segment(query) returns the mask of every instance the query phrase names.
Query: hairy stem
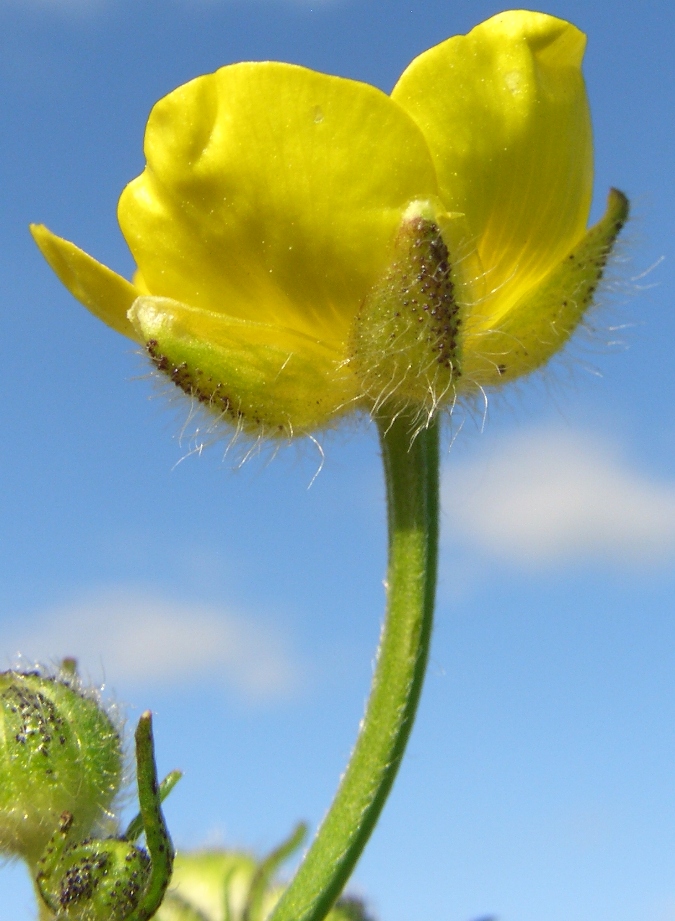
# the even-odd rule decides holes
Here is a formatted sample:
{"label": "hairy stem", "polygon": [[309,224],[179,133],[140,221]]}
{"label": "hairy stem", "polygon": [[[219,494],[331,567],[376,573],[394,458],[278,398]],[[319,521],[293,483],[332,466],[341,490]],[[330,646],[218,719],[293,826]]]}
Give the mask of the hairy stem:
{"label": "hairy stem", "polygon": [[340,894],[376,824],[397,773],[414,720],[424,678],[431,635],[437,569],[439,456],[437,419],[411,441],[411,421],[406,417],[378,420],[387,490],[389,549],[387,584],[387,611],[381,635],[370,696],[356,745],[331,807],[296,874],[271,915],[269,921],[321,921]]}
{"label": "hairy stem", "polygon": [[161,793],[157,778],[151,711],[145,711],[141,716],[135,733],[138,793],[140,809],[147,846],[151,862],[151,874],[139,904],[129,917],[129,921],[147,921],[155,914],[161,903],[171,878],[175,853],[161,808]]}

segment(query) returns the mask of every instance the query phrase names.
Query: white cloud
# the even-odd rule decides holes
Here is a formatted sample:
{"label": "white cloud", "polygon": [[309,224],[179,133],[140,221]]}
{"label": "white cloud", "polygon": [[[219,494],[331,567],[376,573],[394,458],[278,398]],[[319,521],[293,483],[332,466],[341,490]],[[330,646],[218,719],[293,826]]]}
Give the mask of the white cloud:
{"label": "white cloud", "polygon": [[443,482],[444,527],[447,535],[467,539],[472,545],[494,557],[521,564],[593,559],[636,564],[662,562],[675,557],[675,483],[658,482],[631,468],[613,449],[591,436],[551,430],[530,432],[507,440],[478,462],[448,467]]}
{"label": "white cloud", "polygon": [[261,622],[206,606],[171,604],[147,594],[119,590],[105,593],[81,603],[52,610],[33,619],[14,632],[6,631],[2,647],[33,661],[47,663],[68,656],[76,656],[84,674],[96,682],[104,680],[114,687],[125,685],[178,686],[197,681],[214,683],[233,691],[244,699],[260,701],[287,695],[294,690],[298,680],[297,669],[280,634]]}

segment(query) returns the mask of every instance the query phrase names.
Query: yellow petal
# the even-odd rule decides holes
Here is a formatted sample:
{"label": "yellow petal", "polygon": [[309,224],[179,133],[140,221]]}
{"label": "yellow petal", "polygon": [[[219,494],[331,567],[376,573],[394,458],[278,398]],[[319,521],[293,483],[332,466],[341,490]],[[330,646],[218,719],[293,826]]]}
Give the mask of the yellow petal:
{"label": "yellow petal", "polygon": [[628,216],[628,201],[622,193],[612,189],[609,195],[606,213],[602,218],[541,282],[516,303],[494,327],[487,326],[476,314],[468,319],[463,336],[463,369],[466,384],[486,386],[502,383],[532,371],[547,362],[567,341],[592,303],[593,296],[617,236]]}
{"label": "yellow petal", "polygon": [[30,228],[33,237],[47,262],[70,293],[107,325],[131,339],[136,339],[136,334],[127,317],[127,312],[139,293],[131,283],[94,259],[72,243],[53,234],[44,225],[32,224]]}
{"label": "yellow petal", "polygon": [[233,422],[249,433],[270,436],[301,434],[332,423],[343,413],[354,409],[359,386],[341,355],[322,342],[294,331],[267,324],[256,323],[193,307],[163,297],[138,297],[129,312],[130,319],[158,369],[166,374],[174,384],[228,422]]}
{"label": "yellow petal", "polygon": [[350,324],[366,292],[382,272],[403,211],[411,200],[437,194],[435,171],[423,135],[411,119],[383,93],[367,85],[280,63],[244,63],[227,67],[182,86],[156,104],[150,116],[145,139],[147,166],[143,174],[128,186],[120,199],[119,220],[148,289],[154,295],[172,298],[193,307],[294,330],[338,348],[348,337]]}
{"label": "yellow petal", "polygon": [[133,285],[137,290],[140,295],[149,295],[151,294],[140,271],[137,269],[134,273],[132,279]]}
{"label": "yellow petal", "polygon": [[465,213],[484,270],[488,299],[481,302],[482,311],[493,313],[493,322],[556,265],[586,231],[592,188],[592,141],[588,104],[580,68],[586,37],[572,25],[545,14],[512,10],[493,17],[464,36],[456,36],[420,55],[405,71],[391,95],[419,124],[432,151],[442,197],[448,210]]}

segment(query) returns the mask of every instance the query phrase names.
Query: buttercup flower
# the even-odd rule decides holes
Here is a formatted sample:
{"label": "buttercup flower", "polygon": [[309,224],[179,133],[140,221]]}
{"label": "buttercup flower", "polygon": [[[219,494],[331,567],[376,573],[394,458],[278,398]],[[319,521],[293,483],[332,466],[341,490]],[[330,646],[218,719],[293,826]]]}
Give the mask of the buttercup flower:
{"label": "buttercup flower", "polygon": [[157,368],[192,397],[248,432],[289,436],[330,424],[354,408],[372,412],[383,406],[414,408],[422,421],[463,393],[513,379],[544,364],[569,338],[591,302],[609,252],[628,212],[625,196],[612,190],[604,219],[586,231],[592,191],[592,126],[580,67],[586,39],[574,26],[545,14],[511,10],[423,53],[410,64],[389,96],[371,86],[282,63],[240,63],[193,80],[156,103],[145,136],[146,169],[120,196],[118,219],[139,269],[131,283],[41,225],[31,228],[42,253],[67,288],[99,318],[146,349]]}

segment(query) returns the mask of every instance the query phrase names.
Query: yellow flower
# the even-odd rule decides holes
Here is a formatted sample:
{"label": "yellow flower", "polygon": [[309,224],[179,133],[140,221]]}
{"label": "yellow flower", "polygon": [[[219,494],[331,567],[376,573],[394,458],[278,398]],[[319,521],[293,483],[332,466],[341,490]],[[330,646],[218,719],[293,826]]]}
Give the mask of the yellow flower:
{"label": "yellow flower", "polygon": [[406,69],[390,96],[371,86],[282,63],[240,63],[195,79],[159,101],[151,112],[145,138],[146,169],[122,193],[117,214],[139,270],[131,283],[41,226],[31,228],[44,257],[74,296],[111,327],[143,345],[158,368],[194,398],[247,431],[288,436],[328,425],[355,408],[373,412],[381,405],[416,407],[422,419],[464,392],[501,383],[539,367],[568,339],[589,305],[615,237],[627,215],[626,198],[613,190],[604,219],[586,231],[592,190],[592,137],[581,64],[586,38],[571,24],[537,12],[506,12],[423,53]]}

